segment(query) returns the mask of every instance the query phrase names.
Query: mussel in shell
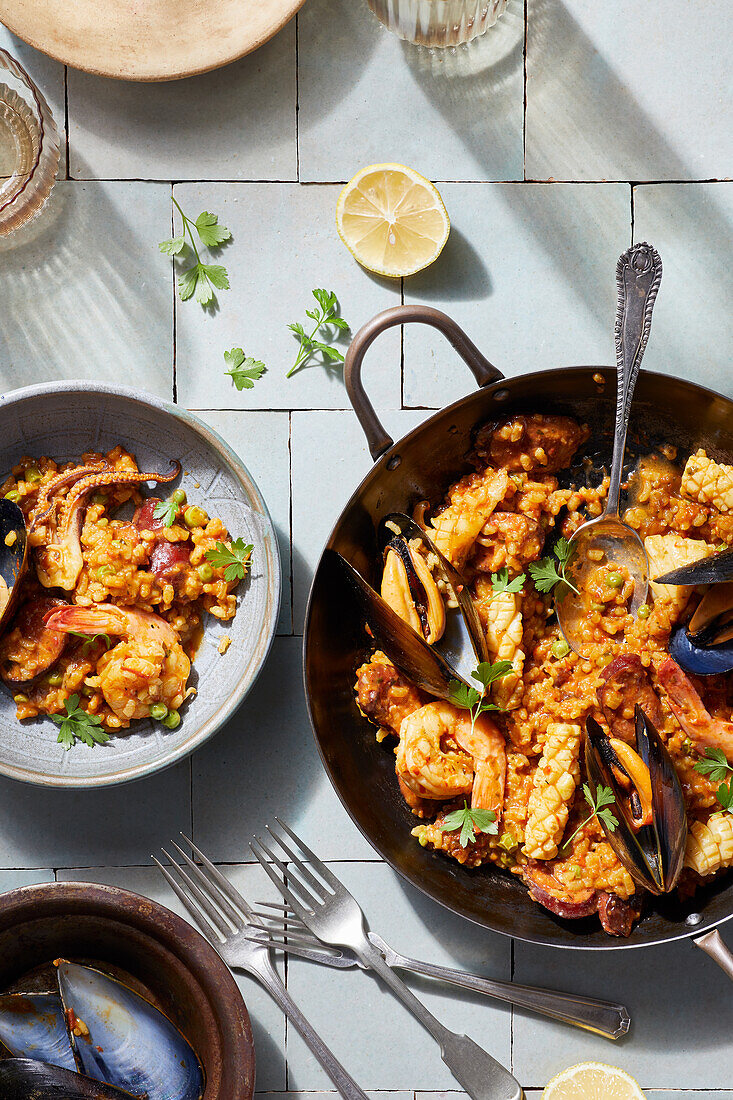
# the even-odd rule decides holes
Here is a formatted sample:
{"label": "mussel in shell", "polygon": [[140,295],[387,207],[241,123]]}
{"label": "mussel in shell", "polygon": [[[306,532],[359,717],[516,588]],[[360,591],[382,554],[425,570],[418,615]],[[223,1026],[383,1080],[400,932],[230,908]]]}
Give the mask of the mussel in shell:
{"label": "mussel in shell", "polygon": [[694,674],[704,676],[716,675],[733,670],[733,581],[712,585],[703,596],[687,626],[678,628],[670,640],[669,652],[681,667]]}
{"label": "mussel in shell", "polygon": [[686,671],[699,676],[710,676],[722,674],[733,670],[733,642],[712,646],[701,646],[694,643],[688,635],[686,627],[681,626],[671,636],[668,648],[670,656]]}
{"label": "mussel in shell", "polygon": [[131,1100],[132,1094],[63,1068],[30,1059],[11,1058],[0,1061],[0,1095],[3,1100]]}
{"label": "mussel in shell", "polygon": [[0,1041],[15,1058],[33,1059],[74,1071],[76,1064],[67,1029],[63,1006],[59,994],[55,993],[17,993],[0,995]]}
{"label": "mussel in shell", "polygon": [[170,1020],[146,1000],[121,983],[97,970],[59,959],[56,966],[62,1001],[70,1024],[72,1045],[81,1070],[90,1077],[111,1084],[136,1096],[143,1096],[148,1100],[200,1100],[204,1090],[203,1071],[191,1046]]}
{"label": "mussel in shell", "polygon": [[683,865],[687,835],[686,807],[680,782],[672,760],[658,732],[639,705],[635,707],[636,749],[611,737],[591,716],[586,721],[585,758],[590,788],[595,799],[600,786],[609,787],[615,796],[614,814],[619,821],[614,829],[602,822],[608,842],[633,879],[652,894],[658,895],[670,892],[675,886]]}
{"label": "mussel in shell", "polygon": [[20,588],[19,582],[26,571],[28,555],[27,550],[27,532],[24,515],[17,503],[3,497],[0,501],[0,633],[2,633],[14,610]]}

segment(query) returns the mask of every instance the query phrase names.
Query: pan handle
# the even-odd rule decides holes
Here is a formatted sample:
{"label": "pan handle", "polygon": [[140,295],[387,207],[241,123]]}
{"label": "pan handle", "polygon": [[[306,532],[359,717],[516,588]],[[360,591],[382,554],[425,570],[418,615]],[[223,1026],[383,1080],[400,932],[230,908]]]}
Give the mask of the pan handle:
{"label": "pan handle", "polygon": [[422,305],[401,305],[382,311],[365,324],[355,335],[345,356],[344,377],[347,394],[367,439],[371,455],[375,461],[392,446],[393,441],[384,428],[364,390],[361,379],[361,366],[366,352],[377,336],[389,328],[411,322],[418,322],[432,326],[442,333],[470,368],[481,388],[505,376],[483,355],[460,327],[446,314],[434,308]]}
{"label": "pan handle", "polygon": [[733,979],[733,955],[724,942],[718,930],[713,930],[693,939],[694,944],[709,955],[721,968],[732,981]]}

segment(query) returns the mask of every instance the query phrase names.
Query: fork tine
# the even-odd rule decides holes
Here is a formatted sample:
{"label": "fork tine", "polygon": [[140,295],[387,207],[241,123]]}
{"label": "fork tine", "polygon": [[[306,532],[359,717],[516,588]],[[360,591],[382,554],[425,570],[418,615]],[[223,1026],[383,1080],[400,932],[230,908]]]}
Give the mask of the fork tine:
{"label": "fork tine", "polygon": [[264,929],[256,935],[261,935],[264,941],[266,939],[270,942],[280,944],[291,944],[321,950],[329,950],[311,935],[305,935],[276,932]]}
{"label": "fork tine", "polygon": [[245,918],[249,920],[252,915],[252,909],[244,897],[237,891],[226,877],[194,843],[191,839],[182,832],[180,834],[193,851],[194,855],[198,857],[203,865],[208,870],[209,874],[232,904],[241,911]]}
{"label": "fork tine", "polygon": [[203,932],[214,944],[222,942],[222,937],[208,921],[199,907],[188,895],[170,873],[156,857],[151,854],[152,859],[195,922]]}
{"label": "fork tine", "polygon": [[[288,902],[295,913],[304,920],[307,912],[306,905],[297,898],[280,877],[272,868],[267,860],[268,855],[284,870],[284,866],[267,848],[258,837],[253,837],[250,843],[250,848],[265,872],[281,894]],[[312,905],[321,903],[313,899],[310,903]]]}
{"label": "fork tine", "polygon": [[343,885],[329,869],[301,839],[279,818],[276,816],[275,821],[280,827],[298,846],[326,882],[335,890],[343,889]]}
{"label": "fork tine", "polygon": [[309,869],[289,846],[286,842],[281,839],[267,824],[265,827],[267,831],[272,838],[293,862],[298,869],[300,874],[312,888],[323,900],[330,895],[330,891],[327,890],[323,883],[316,878]]}
{"label": "fork tine", "polygon": [[198,883],[202,890],[223,912],[237,930],[241,930],[244,926],[245,922],[242,917],[234,908],[216,885],[210,881],[202,871],[177,843],[171,841],[172,845],[182,858],[190,869],[191,877]]}
{"label": "fork tine", "polygon": [[232,927],[212,903],[208,896],[203,892],[193,879],[174,859],[167,850],[161,849],[162,853],[169,861],[175,871],[208,917],[211,922],[219,931],[221,935],[225,936],[232,933]]}
{"label": "fork tine", "polygon": [[278,903],[266,901],[262,901],[257,903],[258,905],[269,908],[283,911],[286,913],[291,911],[289,905],[282,903]]}
{"label": "fork tine", "polygon": [[254,915],[258,917],[269,926],[277,927],[278,929],[287,927],[304,928],[304,922],[290,912],[288,906],[287,915],[284,913],[275,914],[264,911],[254,910]]}

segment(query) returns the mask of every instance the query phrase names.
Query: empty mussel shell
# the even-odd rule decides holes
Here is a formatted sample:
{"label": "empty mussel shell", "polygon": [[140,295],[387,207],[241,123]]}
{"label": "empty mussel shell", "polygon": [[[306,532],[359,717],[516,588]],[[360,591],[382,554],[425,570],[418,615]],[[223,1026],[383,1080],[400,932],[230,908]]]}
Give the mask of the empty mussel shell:
{"label": "empty mussel shell", "polygon": [[57,974],[62,1000],[70,1023],[72,1044],[81,1069],[88,1076],[108,1083],[148,1100],[201,1100],[205,1083],[201,1066],[190,1044],[166,1016],[146,1000],[120,982],[92,968],[60,960],[57,964]]}
{"label": "empty mussel shell", "polygon": [[701,676],[711,676],[725,673],[733,670],[733,642],[712,646],[701,646],[692,641],[688,635],[686,627],[681,626],[671,636],[668,648],[670,656],[686,671]]}
{"label": "empty mussel shell", "polygon": [[27,568],[27,533],[24,515],[18,504],[4,497],[0,501],[0,634],[12,615],[17,602],[21,580]]}
{"label": "empty mussel shell", "polygon": [[613,830],[602,822],[608,842],[633,879],[651,893],[657,895],[670,892],[675,886],[683,865],[687,836],[687,822],[684,796],[676,770],[669,754],[657,731],[642,709],[636,704],[635,712],[636,750],[640,768],[647,771],[651,800],[651,815],[644,814],[643,798],[635,803],[633,788],[639,796],[639,787],[635,782],[625,783],[622,777],[630,778],[629,770],[616,755],[605,731],[591,716],[586,721],[585,755],[586,767],[592,794],[595,798],[598,786],[610,787],[617,798],[613,812],[619,823]]}
{"label": "empty mussel shell", "polygon": [[0,1041],[15,1058],[33,1059],[71,1070],[77,1069],[67,1029],[63,1006],[58,993],[15,993],[0,995]]}
{"label": "empty mussel shell", "polygon": [[733,582],[727,582],[711,586],[701,599],[688,625],[688,634],[692,642],[698,647],[716,646],[733,640]]}
{"label": "empty mussel shell", "polygon": [[132,1094],[63,1068],[35,1060],[10,1058],[0,1061],[0,1095],[3,1100],[68,1100],[130,1100]]}

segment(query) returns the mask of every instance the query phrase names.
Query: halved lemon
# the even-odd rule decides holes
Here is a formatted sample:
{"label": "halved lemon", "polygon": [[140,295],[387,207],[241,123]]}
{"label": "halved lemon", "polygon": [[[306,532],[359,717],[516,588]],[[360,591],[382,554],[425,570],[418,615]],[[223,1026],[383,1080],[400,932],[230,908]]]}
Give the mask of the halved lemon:
{"label": "halved lemon", "polygon": [[646,1100],[638,1084],[628,1073],[619,1068],[596,1062],[586,1062],[571,1067],[554,1077],[542,1093],[542,1100]]}
{"label": "halved lemon", "polygon": [[422,270],[437,259],[446,243],[450,229],[450,222],[440,194],[432,183],[414,170],[399,164],[386,163],[366,167],[356,174],[343,189],[337,203],[337,228],[343,242],[358,262],[372,272],[389,277],[407,276]]}

